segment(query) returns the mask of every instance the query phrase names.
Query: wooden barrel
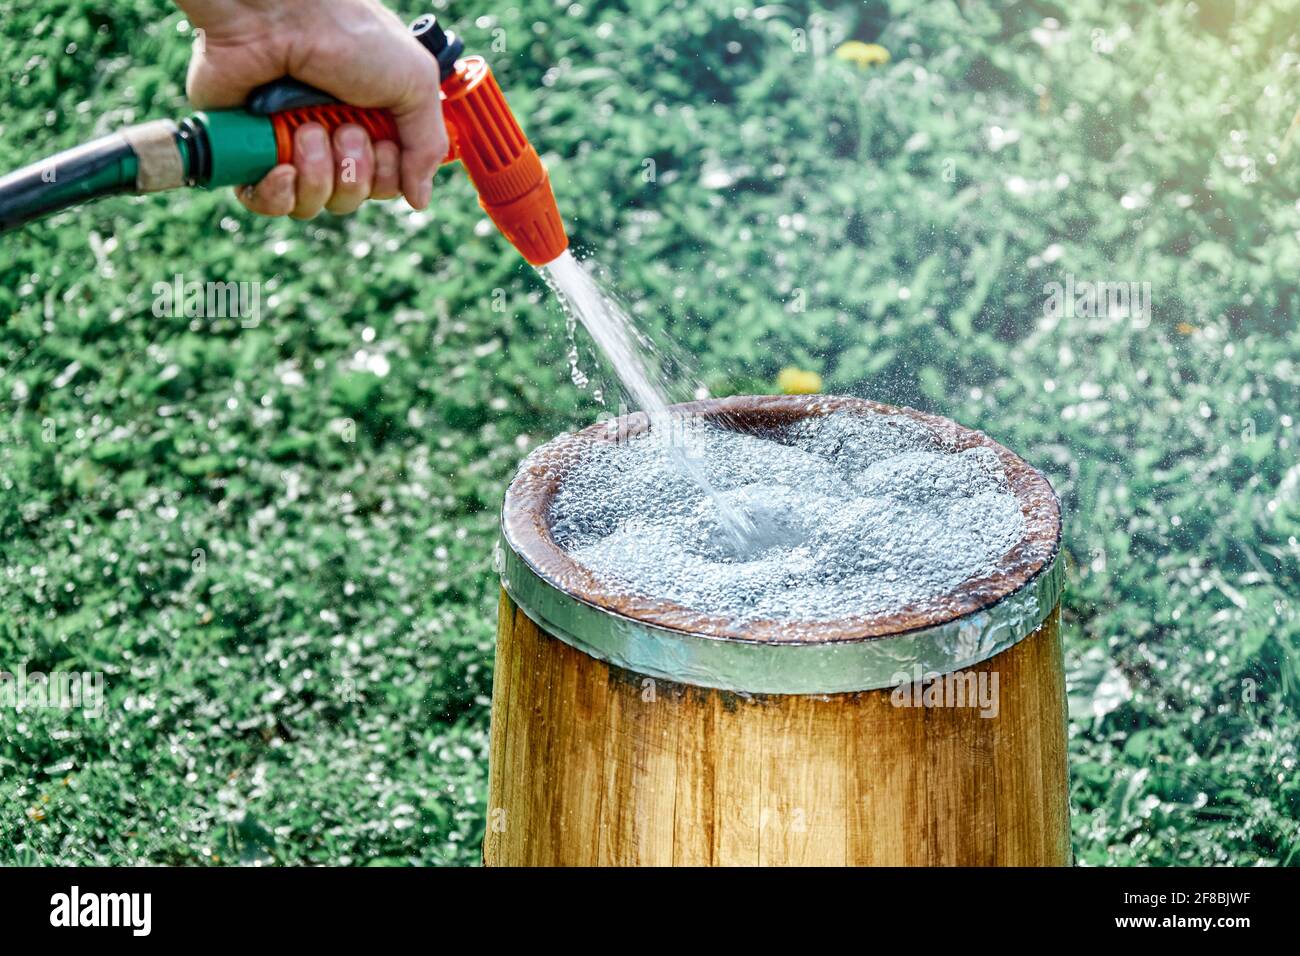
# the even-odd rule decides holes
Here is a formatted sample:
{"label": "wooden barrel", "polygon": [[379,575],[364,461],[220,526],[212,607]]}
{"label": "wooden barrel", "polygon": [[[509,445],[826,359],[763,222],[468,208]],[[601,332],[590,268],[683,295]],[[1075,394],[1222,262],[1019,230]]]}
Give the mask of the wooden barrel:
{"label": "wooden barrel", "polygon": [[610,593],[553,542],[547,517],[551,500],[583,448],[646,428],[639,414],[559,438],[526,460],[505,496],[498,566],[502,579],[492,711],[489,810],[483,857],[488,865],[1064,865],[1070,861],[1066,750],[1066,708],[1058,606],[1063,580],[1059,504],[1046,478],[987,436],[935,416],[848,398],[785,396],[713,400],[676,407],[679,414],[708,417],[729,428],[760,434],[797,419],[836,411],[907,416],[924,424],[954,451],[984,445],[998,455],[1025,519],[1023,537],[988,574],[967,581],[936,608],[828,623],[792,642],[777,624],[737,625],[649,597]]}

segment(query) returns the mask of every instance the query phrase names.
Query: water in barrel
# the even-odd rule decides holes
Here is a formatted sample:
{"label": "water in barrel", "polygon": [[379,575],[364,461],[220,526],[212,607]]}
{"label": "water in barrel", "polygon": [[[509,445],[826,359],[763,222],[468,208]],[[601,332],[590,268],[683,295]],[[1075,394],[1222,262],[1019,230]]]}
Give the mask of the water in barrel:
{"label": "water in barrel", "polygon": [[[760,435],[737,432],[703,420],[681,420],[672,427],[592,443],[567,471],[550,509],[551,531],[556,543],[608,588],[662,600],[740,623],[756,621],[807,623],[931,608],[972,578],[991,571],[1026,531],[1020,504],[1008,486],[999,456],[989,447],[953,449],[921,422],[899,416],[839,412],[779,426]],[[740,542],[725,531],[716,498],[762,532]],[[703,487],[678,466],[682,454],[708,479]]]}

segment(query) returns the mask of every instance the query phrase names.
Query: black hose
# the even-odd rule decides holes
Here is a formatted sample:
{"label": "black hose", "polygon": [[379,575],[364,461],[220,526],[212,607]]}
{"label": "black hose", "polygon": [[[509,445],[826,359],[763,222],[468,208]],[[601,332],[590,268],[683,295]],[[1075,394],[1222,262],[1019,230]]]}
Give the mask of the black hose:
{"label": "black hose", "polygon": [[9,231],[41,217],[97,197],[134,191],[137,162],[135,153],[121,133],[115,133],[63,152],[23,168],[0,178],[0,232]]}

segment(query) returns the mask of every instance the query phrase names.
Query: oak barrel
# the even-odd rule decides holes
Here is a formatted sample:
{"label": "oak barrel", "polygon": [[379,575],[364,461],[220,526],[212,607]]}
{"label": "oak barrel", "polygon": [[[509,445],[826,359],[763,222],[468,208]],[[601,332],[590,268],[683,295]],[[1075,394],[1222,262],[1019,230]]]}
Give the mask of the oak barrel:
{"label": "oak barrel", "polygon": [[922,423],[954,451],[982,445],[997,453],[1025,520],[1023,538],[986,574],[967,581],[937,608],[828,622],[792,641],[776,626],[734,624],[645,596],[611,593],[555,544],[548,525],[548,505],[583,442],[617,440],[648,426],[639,413],[560,437],[529,457],[506,492],[498,563],[502,581],[492,711],[489,804],[483,860],[492,865],[1063,865],[1070,861],[1064,681],[1058,606],[1063,583],[1060,507],[1048,481],[1016,455],[980,433],[933,415],[856,399],[821,396],[767,396],[711,400],[675,407],[676,414],[702,416],[727,427],[760,434],[801,418],[835,412],[906,416]]}

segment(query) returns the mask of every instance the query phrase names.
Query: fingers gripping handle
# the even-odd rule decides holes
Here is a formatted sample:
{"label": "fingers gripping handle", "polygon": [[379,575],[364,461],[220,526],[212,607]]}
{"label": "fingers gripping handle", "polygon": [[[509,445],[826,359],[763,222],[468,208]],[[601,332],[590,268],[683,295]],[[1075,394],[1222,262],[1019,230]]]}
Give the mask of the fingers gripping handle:
{"label": "fingers gripping handle", "polygon": [[330,135],[341,126],[352,124],[362,127],[374,142],[387,140],[400,144],[395,120],[389,111],[380,109],[363,109],[339,103],[305,106],[273,113],[270,117],[275,135],[278,163],[293,163],[293,138],[296,130],[307,123],[316,123],[322,125]]}
{"label": "fingers gripping handle", "polygon": [[[389,110],[360,108],[340,103],[331,103],[319,105],[298,107],[273,113],[269,117],[274,131],[278,164],[293,163],[293,139],[295,131],[307,122],[321,124],[331,136],[338,127],[350,124],[361,126],[373,142],[390,141],[400,145],[400,140],[395,119]],[[443,161],[443,165],[456,161],[458,157],[454,133],[450,138],[449,150]]]}

